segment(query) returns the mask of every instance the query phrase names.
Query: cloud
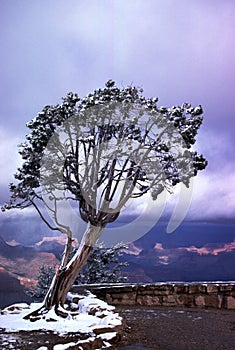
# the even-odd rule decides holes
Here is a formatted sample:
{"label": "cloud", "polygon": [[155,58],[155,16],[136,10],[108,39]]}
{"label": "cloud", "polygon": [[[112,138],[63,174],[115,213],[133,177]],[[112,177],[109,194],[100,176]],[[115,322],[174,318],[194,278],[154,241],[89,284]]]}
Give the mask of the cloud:
{"label": "cloud", "polygon": [[[4,25],[3,39],[4,47],[2,58],[4,80],[12,91],[19,108],[23,111],[27,102],[36,105],[57,99],[68,90],[79,89],[82,94],[102,84],[111,75],[120,82],[129,83],[133,82],[145,86],[147,93],[161,94],[163,101],[174,104],[183,98],[193,98],[195,102],[219,88],[221,93],[225,96],[226,84],[220,89],[221,78],[233,82],[231,68],[234,62],[233,37],[233,20],[231,8],[234,4],[223,2],[214,6],[211,1],[197,2],[182,1],[178,4],[168,4],[164,1],[105,1],[97,2],[91,1],[81,2],[69,0],[66,4],[62,1],[48,2],[43,6],[41,1],[30,3],[24,1],[2,5],[2,18]],[[9,95],[9,89],[3,93]]]}
{"label": "cloud", "polygon": [[235,220],[235,169],[231,170],[228,166],[228,168],[221,171],[210,173],[202,174],[199,179],[196,180],[194,186],[194,192],[193,201],[190,210],[189,217],[197,219],[210,219],[215,220],[222,219],[226,219]]}
{"label": "cloud", "polygon": [[214,130],[208,131],[203,130],[203,132],[199,132],[199,137],[195,149],[204,155],[208,161],[208,167],[200,173],[199,171],[197,176],[193,178],[191,189],[185,191],[181,198],[185,203],[178,204],[180,191],[185,186],[177,186],[173,195],[168,195],[164,215],[170,218],[174,210],[185,210],[185,220],[218,220],[222,219],[227,220],[235,220],[235,166],[233,140],[227,135],[223,133],[219,133]]}
{"label": "cloud", "polygon": [[143,86],[147,96],[158,96],[161,104],[171,105],[190,102],[196,105],[202,103],[207,117],[205,123],[207,128],[223,129],[232,135],[235,128],[233,113],[235,106],[233,95],[235,79],[233,65],[235,59],[233,10],[235,3],[231,1],[216,2],[216,7],[211,0],[192,2],[184,0],[179,3],[167,3],[163,0],[157,1],[93,1],[79,2],[75,0],[51,2],[30,2],[23,0],[19,2],[6,2],[0,6],[3,28],[0,34],[2,45],[1,65],[2,87],[0,97],[3,102],[0,106],[0,116],[6,127],[22,132],[25,122],[32,118],[45,104],[56,104],[67,91],[77,91],[82,96],[95,88],[102,86],[106,80],[112,77],[120,84],[134,84]]}
{"label": "cloud", "polygon": [[204,155],[208,160],[208,167],[196,177],[194,181],[192,204],[189,213],[189,217],[199,219],[208,219],[217,220],[223,218],[233,220],[235,219],[235,173],[234,146],[234,141],[227,134],[211,131],[203,131],[199,139],[197,147]]}
{"label": "cloud", "polygon": [[1,141],[0,146],[0,163],[1,175],[0,179],[1,197],[1,202],[7,199],[8,193],[8,184],[13,181],[13,174],[16,172],[17,168],[21,163],[20,158],[17,153],[17,146],[20,142],[19,137],[13,135],[3,128],[0,128],[0,137]]}
{"label": "cloud", "polygon": [[[14,2],[10,1],[2,3],[0,15],[3,26],[0,35],[2,50],[0,70],[2,81],[0,115],[2,126],[0,130],[1,199],[8,199],[7,186],[20,163],[16,147],[24,138],[25,129],[24,124],[33,117],[46,104],[56,104],[67,91],[77,91],[81,96],[98,87],[103,86],[105,81],[110,78],[115,79],[120,86],[133,83],[144,87],[146,96],[158,96],[162,105],[176,105],[186,101],[196,105],[201,103],[205,111],[205,117],[197,146],[209,161],[208,168],[195,179],[194,190],[187,218],[198,220],[221,218],[234,219],[235,207],[235,169],[234,138],[235,126],[234,117],[235,101],[233,96],[235,78],[233,66],[235,59],[233,11],[235,7],[234,1],[220,1],[202,0],[195,2],[184,1],[168,3],[164,1],[114,0],[80,2],[76,0],[30,2],[24,0]],[[144,212],[143,222],[160,215],[164,207],[165,200],[148,204],[147,199],[143,197],[138,201],[133,201],[125,212],[126,217]],[[164,214],[170,216],[177,202],[177,195],[169,197]],[[33,212],[26,212],[30,217]]]}

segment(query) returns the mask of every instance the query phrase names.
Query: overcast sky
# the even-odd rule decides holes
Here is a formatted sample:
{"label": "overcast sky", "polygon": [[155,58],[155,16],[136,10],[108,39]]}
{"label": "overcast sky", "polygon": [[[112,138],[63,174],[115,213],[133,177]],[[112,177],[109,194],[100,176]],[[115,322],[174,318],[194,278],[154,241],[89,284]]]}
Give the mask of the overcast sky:
{"label": "overcast sky", "polygon": [[0,158],[1,172],[0,185],[2,197],[1,202],[6,198],[6,189],[19,162],[16,145],[23,141],[27,130],[24,124],[31,119],[47,104],[56,104],[69,91],[79,92],[80,97],[103,85],[110,78],[114,79],[119,86],[132,84],[143,87],[145,95],[150,97],[159,96],[159,104],[169,106],[190,102],[194,105],[202,104],[204,111],[204,122],[199,135],[198,148],[210,162],[207,169],[199,175],[195,183],[193,201],[187,217],[205,220],[235,218],[235,118],[234,114],[235,106],[235,1],[231,0],[66,0],[0,0],[0,42],[1,46],[0,67],[1,84],[0,89]]}

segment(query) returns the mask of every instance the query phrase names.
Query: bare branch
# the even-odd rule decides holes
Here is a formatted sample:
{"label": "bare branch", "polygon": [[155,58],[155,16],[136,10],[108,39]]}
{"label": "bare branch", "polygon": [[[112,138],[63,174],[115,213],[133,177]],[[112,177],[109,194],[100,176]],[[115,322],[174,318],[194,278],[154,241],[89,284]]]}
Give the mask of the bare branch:
{"label": "bare branch", "polygon": [[46,219],[39,208],[35,203],[34,201],[31,201],[31,203],[34,207],[38,213],[40,217],[43,221],[50,229],[54,231],[58,231],[62,233],[61,229],[57,227],[53,227]]}

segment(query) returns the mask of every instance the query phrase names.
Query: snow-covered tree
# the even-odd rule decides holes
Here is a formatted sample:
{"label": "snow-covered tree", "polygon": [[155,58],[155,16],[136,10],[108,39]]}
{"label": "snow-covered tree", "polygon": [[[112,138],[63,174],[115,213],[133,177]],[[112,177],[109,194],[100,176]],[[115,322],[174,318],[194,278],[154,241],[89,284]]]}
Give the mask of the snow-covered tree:
{"label": "snow-covered tree", "polygon": [[39,275],[38,273],[37,280],[37,285],[34,287],[30,287],[32,288],[28,291],[27,292],[28,295],[34,298],[40,299],[44,298],[51,284],[53,278],[55,274],[56,269],[52,266],[42,265],[40,268]]}
{"label": "snow-covered tree", "polygon": [[[67,294],[89,256],[95,243],[100,237],[107,224],[117,220],[122,209],[131,198],[138,198],[149,192],[155,200],[164,189],[170,191],[179,181],[189,187],[190,178],[206,167],[207,161],[192,148],[202,120],[202,106],[194,108],[187,104],[166,108],[157,106],[157,98],[145,98],[142,94],[142,90],[132,86],[120,89],[110,79],[103,89],[98,89],[81,100],[77,94],[70,93],[64,98],[62,103],[54,106],[46,106],[27,126],[31,131],[27,136],[19,151],[24,162],[15,175],[17,182],[10,185],[11,200],[4,206],[3,210],[14,208],[22,209],[33,206],[43,220],[52,230],[61,232],[68,237],[62,260],[41,308],[27,317],[32,320],[45,313],[53,307],[58,314],[65,314],[63,307]],[[70,260],[75,225],[70,224],[71,220],[65,220],[65,213],[69,204],[76,209],[76,204],[81,219],[88,224],[75,255]],[[53,224],[43,210],[43,206],[47,208]]]}

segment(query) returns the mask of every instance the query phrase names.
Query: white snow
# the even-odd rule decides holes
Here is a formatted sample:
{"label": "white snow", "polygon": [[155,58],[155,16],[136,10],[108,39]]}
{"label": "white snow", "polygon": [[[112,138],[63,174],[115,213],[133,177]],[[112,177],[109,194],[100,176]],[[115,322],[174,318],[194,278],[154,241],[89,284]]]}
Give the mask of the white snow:
{"label": "white snow", "polygon": [[[49,311],[44,319],[40,319],[34,322],[24,319],[23,317],[40,307],[41,303],[33,303],[29,305],[24,303],[11,305],[0,312],[0,328],[4,329],[6,332],[43,330],[48,331],[52,331],[61,335],[68,333],[81,333],[90,334],[90,338],[86,339],[86,340],[68,344],[58,344],[54,346],[53,350],[62,350],[66,349],[70,346],[74,345],[78,346],[84,342],[95,340],[95,334],[93,330],[98,328],[100,329],[105,328],[105,333],[107,328],[110,328],[110,333],[100,334],[97,336],[107,341],[117,335],[112,330],[114,327],[122,324],[122,319],[118,314],[114,312],[115,307],[109,305],[105,302],[97,298],[91,293],[86,297],[69,293],[68,298],[72,305],[72,309],[75,310],[74,315],[70,314],[67,318],[63,318],[56,315],[54,309]],[[36,350],[47,350],[47,346],[42,346]],[[78,302],[74,302],[75,299]]]}
{"label": "white snow", "polygon": [[108,333],[100,334],[99,337],[103,339],[108,340],[112,339],[118,334],[115,332],[112,332]]}
{"label": "white snow", "polygon": [[[53,350],[65,350],[69,348],[71,346],[77,346],[77,348],[82,350],[83,349],[82,344],[89,342],[91,342],[95,340],[95,337],[89,337],[88,339],[77,341],[79,342],[72,342],[65,344],[58,344],[53,347]],[[109,342],[107,341],[109,341],[115,337],[116,337],[117,333],[115,332],[109,332],[111,333],[106,333],[98,335],[98,338],[102,338],[100,339],[104,340],[104,347],[106,348],[111,346]],[[47,348],[43,347],[38,349],[36,350],[47,350]]]}
{"label": "white snow", "polygon": [[78,344],[74,342],[69,342],[71,343],[63,344],[59,344],[54,346],[53,349],[54,350],[65,350],[69,348],[70,346],[74,346]]}

